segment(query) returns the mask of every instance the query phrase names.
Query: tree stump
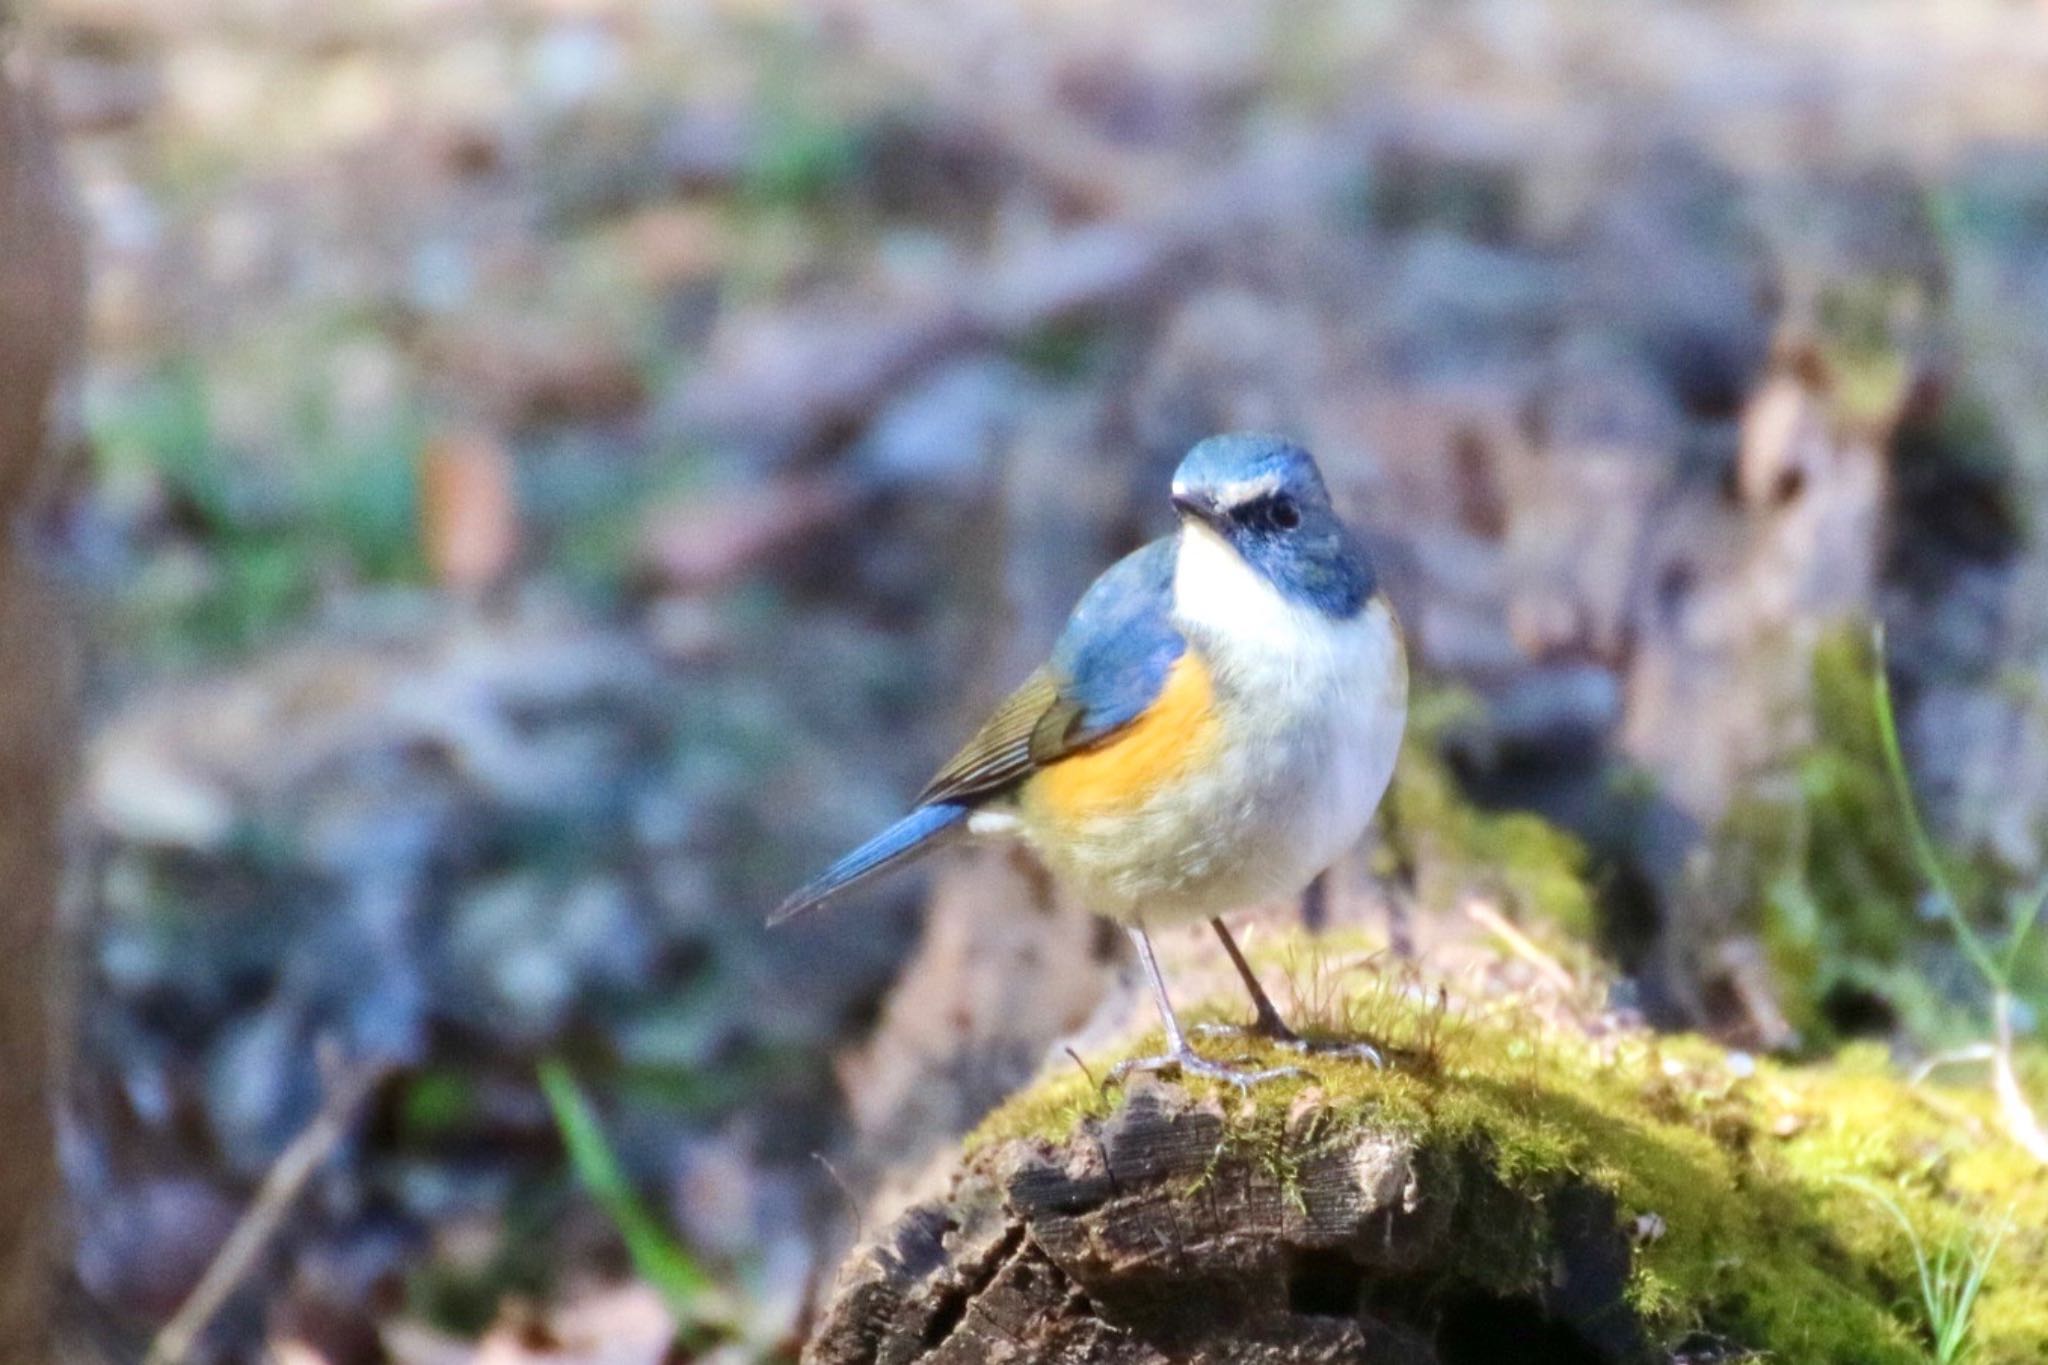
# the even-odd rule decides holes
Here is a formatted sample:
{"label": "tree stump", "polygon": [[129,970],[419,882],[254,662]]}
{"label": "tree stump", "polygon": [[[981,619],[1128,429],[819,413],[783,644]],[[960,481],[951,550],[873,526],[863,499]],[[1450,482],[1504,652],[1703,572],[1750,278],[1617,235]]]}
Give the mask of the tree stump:
{"label": "tree stump", "polygon": [[1989,1228],[2008,1227],[1969,1329],[1981,1365],[2035,1365],[2048,1357],[2048,1169],[2003,1132],[1995,1098],[1983,1085],[1910,1084],[1873,1055],[1799,1068],[1642,1031],[1550,986],[1519,991],[1496,980],[1468,996],[1447,987],[1360,994],[1348,1016],[1383,1045],[1385,1067],[1327,1053],[1302,1056],[1247,1043],[1254,1065],[1295,1061],[1308,1073],[1250,1089],[1138,1077],[1126,1088],[1096,1086],[1114,1054],[1049,1069],[969,1137],[940,1193],[860,1235],[805,1353],[806,1365],[1646,1365],[1773,1360],[1781,1365],[1925,1365],[1929,1330],[1904,1222],[1932,1245],[1980,1249]]}
{"label": "tree stump", "polygon": [[1658,1359],[1624,1297],[1632,1249],[1611,1195],[1585,1184],[1563,1183],[1540,1201],[1507,1187],[1477,1150],[1435,1147],[1390,1131],[1365,1130],[1304,1157],[1232,1143],[1223,1111],[1171,1085],[1143,1083],[1110,1119],[1060,1145],[1016,1141],[985,1150],[967,1165],[948,1200],[916,1207],[846,1264],[825,1323],[805,1357],[809,1365],[967,1365],[996,1360],[1141,1365],[1193,1360],[1268,1365],[1367,1360],[1395,1365],[1475,1365],[1483,1361],[1630,1363]]}

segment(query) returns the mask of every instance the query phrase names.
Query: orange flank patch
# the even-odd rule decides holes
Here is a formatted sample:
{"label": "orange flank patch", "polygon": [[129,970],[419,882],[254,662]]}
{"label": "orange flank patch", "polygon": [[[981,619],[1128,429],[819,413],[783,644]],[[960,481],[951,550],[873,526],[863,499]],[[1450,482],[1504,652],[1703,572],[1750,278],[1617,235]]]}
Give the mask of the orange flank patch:
{"label": "orange flank patch", "polygon": [[1056,825],[1137,810],[1161,789],[1176,782],[1207,759],[1215,742],[1218,723],[1210,671],[1192,649],[1176,660],[1161,691],[1151,706],[1137,719],[1100,744],[1064,757],[1035,773],[1024,794],[1027,805]]}

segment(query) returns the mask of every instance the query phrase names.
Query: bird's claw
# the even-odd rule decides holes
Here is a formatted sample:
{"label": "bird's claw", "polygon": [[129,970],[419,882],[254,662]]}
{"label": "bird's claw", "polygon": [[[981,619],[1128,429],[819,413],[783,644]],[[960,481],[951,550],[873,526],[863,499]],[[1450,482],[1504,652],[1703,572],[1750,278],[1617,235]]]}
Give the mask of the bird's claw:
{"label": "bird's claw", "polygon": [[1205,1038],[1258,1038],[1273,1046],[1307,1056],[1347,1058],[1363,1061],[1376,1069],[1385,1068],[1384,1054],[1369,1042],[1345,1042],[1306,1039],[1281,1023],[1260,1021],[1249,1025],[1218,1023],[1203,1023],[1194,1026],[1193,1032]]}
{"label": "bird's claw", "polygon": [[1247,1091],[1254,1085],[1280,1079],[1305,1077],[1308,1073],[1298,1067],[1289,1066],[1244,1070],[1202,1058],[1189,1049],[1149,1057],[1129,1059],[1116,1065],[1109,1074],[1109,1085],[1122,1084],[1131,1074],[1177,1072],[1185,1076],[1196,1076],[1236,1086],[1241,1091]]}
{"label": "bird's claw", "polygon": [[1315,1042],[1307,1040],[1297,1040],[1301,1050],[1310,1055],[1329,1057],[1346,1058],[1363,1062],[1375,1069],[1384,1069],[1386,1063],[1383,1053],[1373,1044],[1361,1041],[1348,1043],[1335,1041]]}

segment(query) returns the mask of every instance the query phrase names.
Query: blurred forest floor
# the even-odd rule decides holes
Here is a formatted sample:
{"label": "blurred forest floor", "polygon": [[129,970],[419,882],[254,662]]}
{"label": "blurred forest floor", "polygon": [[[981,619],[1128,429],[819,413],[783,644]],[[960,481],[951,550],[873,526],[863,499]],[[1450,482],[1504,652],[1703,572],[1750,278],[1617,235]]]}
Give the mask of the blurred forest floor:
{"label": "blurred forest floor", "polygon": [[[250,1359],[266,1339],[302,1361],[662,1360],[674,1306],[629,1288],[613,1230],[572,1188],[535,1064],[565,1058],[721,1302],[721,1361],[788,1356],[849,1197],[812,1155],[843,1152],[873,1183],[878,1132],[913,1156],[967,1125],[1094,1009],[1116,964],[1083,920],[998,958],[962,914],[935,913],[909,1004],[886,993],[918,936],[918,888],[896,883],[801,930],[767,936],[760,913],[815,864],[893,813],[981,702],[1024,672],[1081,586],[1113,555],[1164,528],[1164,476],[1192,440],[1228,426],[1280,427],[1307,438],[1379,551],[1428,687],[1411,783],[1333,913],[1400,925],[1483,894],[1536,935],[1600,944],[1630,1008],[1761,1048],[1808,1052],[1869,1033],[1912,1051],[1970,1039],[1982,1001],[1927,904],[1884,781],[1868,697],[1870,623],[1886,623],[1910,762],[1988,933],[2041,867],[2048,757],[2048,10],[2022,3],[1607,6],[1589,3],[1114,5],[407,0],[47,0],[32,20],[93,241],[93,344],[76,453],[36,543],[92,619],[96,724],[76,822],[72,910],[86,989],[64,1138],[94,1331],[118,1358],[183,1300],[263,1174],[322,1104],[322,1057],[393,1070],[211,1337],[222,1359]],[[1024,904],[1029,878],[991,866],[946,873],[939,901]],[[1025,1017],[994,1022],[996,991],[912,1017],[995,960]],[[2037,1010],[2048,971],[2037,953],[2020,977]]]}

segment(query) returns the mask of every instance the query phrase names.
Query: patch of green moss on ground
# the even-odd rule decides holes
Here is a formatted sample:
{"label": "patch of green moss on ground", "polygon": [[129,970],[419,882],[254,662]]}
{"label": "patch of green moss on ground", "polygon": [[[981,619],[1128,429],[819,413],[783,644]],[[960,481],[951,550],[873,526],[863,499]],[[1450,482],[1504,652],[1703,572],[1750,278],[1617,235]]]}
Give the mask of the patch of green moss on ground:
{"label": "patch of green moss on ground", "polygon": [[1496,897],[1512,918],[1533,926],[1555,928],[1563,937],[1581,943],[1593,942],[1597,929],[1596,903],[1587,879],[1587,851],[1577,839],[1527,811],[1488,811],[1467,798],[1441,749],[1446,734],[1466,717],[1473,703],[1460,693],[1440,691],[1417,695],[1411,709],[1410,726],[1381,815],[1386,849],[1400,870],[1410,875],[1423,902],[1434,909],[1451,909],[1462,896],[1479,893]]}
{"label": "patch of green moss on ground", "polygon": [[[1218,1094],[1236,1143],[1282,1174],[1315,1147],[1367,1127],[1410,1134],[1429,1150],[1485,1150],[1507,1183],[1538,1198],[1566,1179],[1588,1181],[1613,1193],[1625,1218],[1656,1214],[1665,1232],[1638,1252],[1629,1295],[1652,1329],[1666,1338],[1705,1328],[1763,1350],[1783,1365],[1927,1361],[1928,1340],[1910,1248],[1896,1223],[1856,1181],[1870,1182],[1896,1201],[1930,1250],[1982,1240],[2009,1215],[2012,1225],[1985,1283],[1974,1339],[1979,1365],[2032,1365],[2048,1357],[2048,1173],[2004,1136],[1982,1088],[1905,1085],[1879,1052],[1854,1050],[1827,1066],[1794,1067],[1733,1057],[1699,1040],[1626,1033],[1593,1040],[1549,1006],[1513,998],[1446,1011],[1431,992],[1388,989],[1373,996],[1362,1013],[1396,1061],[1383,1071],[1352,1061],[1311,1060],[1312,1079],[1271,1082],[1241,1100],[1233,1090]],[[1107,1115],[1119,1097],[1075,1070],[1061,1072],[1006,1104],[969,1140],[969,1150],[1015,1137],[1061,1142],[1086,1118]],[[1310,1085],[1319,1089],[1326,1116],[1289,1137],[1286,1117]],[[1088,1059],[1097,1077],[1116,1059]],[[1267,1051],[1260,1064],[1295,1060]]]}
{"label": "patch of green moss on ground", "polygon": [[1913,383],[1915,351],[1924,346],[1942,308],[1928,279],[1916,272],[1886,271],[1826,280],[1814,293],[1811,344],[1834,421],[1852,431],[1874,433],[1886,432],[1898,415]]}

